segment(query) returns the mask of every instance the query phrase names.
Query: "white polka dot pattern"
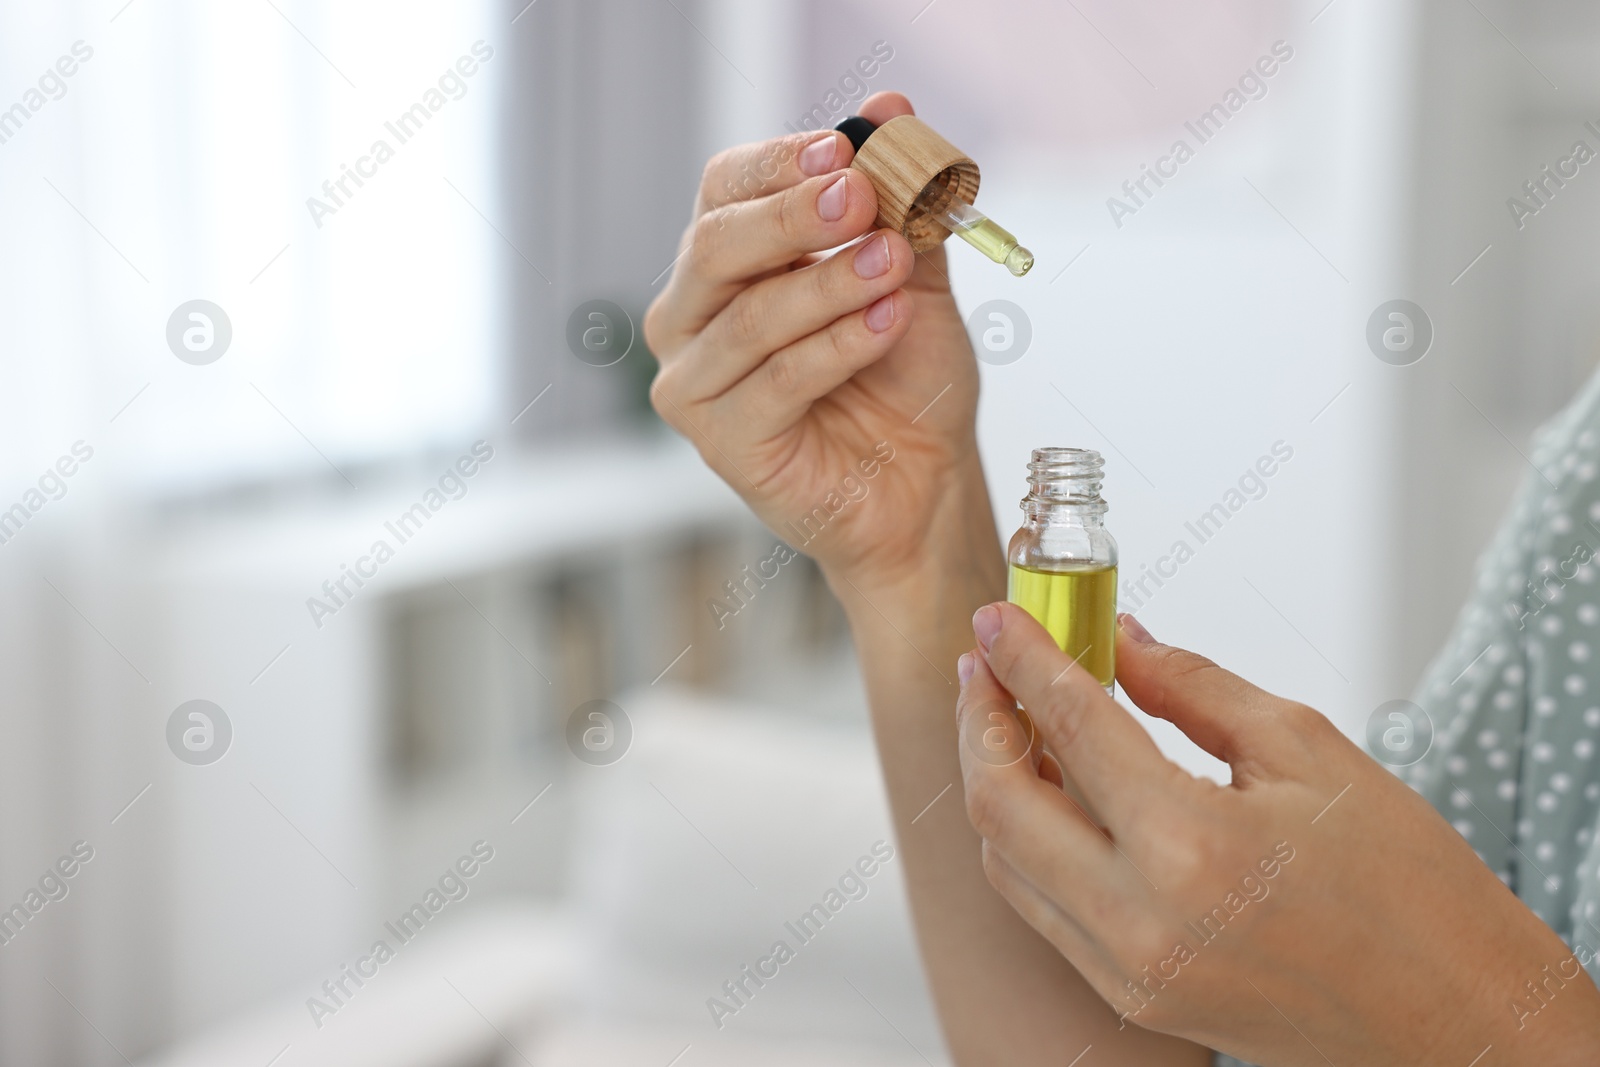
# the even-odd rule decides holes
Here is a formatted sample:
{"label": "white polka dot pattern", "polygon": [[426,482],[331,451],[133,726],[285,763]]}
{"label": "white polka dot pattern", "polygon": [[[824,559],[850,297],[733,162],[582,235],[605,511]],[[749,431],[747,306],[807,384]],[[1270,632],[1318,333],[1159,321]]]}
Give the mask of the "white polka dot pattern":
{"label": "white polka dot pattern", "polygon": [[[1530,457],[1535,469],[1525,480],[1501,529],[1479,561],[1477,580],[1448,643],[1425,674],[1413,698],[1433,720],[1435,744],[1421,762],[1396,772],[1439,810],[1507,886],[1586,960],[1590,974],[1600,981],[1600,758],[1600,664],[1592,652],[1600,637],[1600,486],[1600,380],[1597,374],[1573,403],[1537,434]],[[1246,1067],[1239,1061],[1217,1054],[1216,1067]]]}

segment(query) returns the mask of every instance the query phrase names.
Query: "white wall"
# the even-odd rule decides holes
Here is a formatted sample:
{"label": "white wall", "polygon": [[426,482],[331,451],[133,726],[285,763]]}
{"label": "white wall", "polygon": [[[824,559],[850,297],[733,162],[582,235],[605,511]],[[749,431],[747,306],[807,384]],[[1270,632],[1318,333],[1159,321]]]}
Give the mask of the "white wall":
{"label": "white wall", "polygon": [[[1400,146],[1410,103],[1404,72],[1405,24],[1395,5],[1344,3],[1310,24],[1315,8],[1294,7],[1279,32],[1296,50],[1269,83],[1268,97],[1251,103],[1135,215],[1116,227],[1104,202],[1179,137],[1196,141],[1180,126],[1085,160],[1018,148],[1011,156],[987,159],[983,205],[1034,248],[1039,265],[1020,283],[959,245],[952,248],[952,275],[964,310],[996,297],[1015,301],[1033,321],[1033,347],[1019,363],[984,367],[981,441],[1003,531],[1016,528],[1029,449],[1049,444],[1095,447],[1107,455],[1108,524],[1122,547],[1124,577],[1136,576],[1184,539],[1196,553],[1138,612],[1158,638],[1199,650],[1262,686],[1320,707],[1349,732],[1359,733],[1371,708],[1407,691],[1388,650],[1396,631],[1387,541],[1394,522],[1397,418],[1394,378],[1366,347],[1363,327],[1372,307],[1396,294],[1401,228],[1394,224],[1407,163]],[[1294,449],[1259,500],[1250,502],[1204,545],[1184,526],[1210,507],[1278,440]],[[1195,767],[1219,767],[1158,723],[1158,735]],[[1231,82],[1220,80],[1209,98],[1218,99]]]}

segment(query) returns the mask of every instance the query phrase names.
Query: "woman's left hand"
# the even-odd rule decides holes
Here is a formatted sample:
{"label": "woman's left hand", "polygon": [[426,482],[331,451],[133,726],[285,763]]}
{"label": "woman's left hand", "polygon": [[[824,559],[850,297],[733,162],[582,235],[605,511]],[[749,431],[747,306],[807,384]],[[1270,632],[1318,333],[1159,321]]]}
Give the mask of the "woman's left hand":
{"label": "woman's left hand", "polygon": [[[1135,705],[1173,724],[1233,770],[1227,787],[1194,777],[1162,757],[1147,733],[1019,607],[986,605],[973,618],[979,649],[962,660],[961,755],[969,818],[982,837],[988,878],[1024,918],[1059,949],[1127,1023],[1181,1036],[1258,1064],[1377,1065],[1593,1064],[1600,1049],[1600,993],[1565,944],[1509,891],[1432,807],[1360,750],[1318,712],[1261,690],[1193,653],[1155,643],[1131,617],[1123,616],[1117,647],[1118,680]],[[1053,784],[1054,768],[1037,755],[1042,740],[1083,792],[1087,813]],[[1029,715],[1013,717],[1014,697]]]}

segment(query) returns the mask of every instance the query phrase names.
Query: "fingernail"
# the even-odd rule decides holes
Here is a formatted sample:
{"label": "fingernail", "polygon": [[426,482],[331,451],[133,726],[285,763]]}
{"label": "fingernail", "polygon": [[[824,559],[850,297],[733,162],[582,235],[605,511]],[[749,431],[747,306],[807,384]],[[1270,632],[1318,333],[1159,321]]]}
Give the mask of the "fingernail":
{"label": "fingernail", "polygon": [[837,138],[830,134],[809,144],[802,150],[798,158],[800,169],[809,176],[821,175],[832,169],[837,153]]}
{"label": "fingernail", "polygon": [[853,264],[855,272],[861,279],[871,279],[883,275],[891,266],[891,253],[887,237],[883,236],[869,241],[855,254]]}
{"label": "fingernail", "polygon": [[957,672],[960,685],[965,686],[969,680],[975,668],[975,659],[972,653],[968,652],[963,654],[958,660],[958,667]]}
{"label": "fingernail", "polygon": [[867,310],[865,316],[866,325],[873,333],[881,333],[886,331],[894,324],[895,318],[894,296],[890,294],[873,303]]}
{"label": "fingernail", "polygon": [[845,176],[841,176],[818,196],[817,210],[821,218],[827,221],[836,221],[844,216],[847,204],[847,181]]}
{"label": "fingernail", "polygon": [[1152,644],[1156,643],[1154,638],[1142,624],[1131,614],[1124,613],[1119,616],[1119,623],[1122,629],[1135,641],[1142,644]]}
{"label": "fingernail", "polygon": [[987,654],[994,639],[1001,631],[1003,620],[1000,610],[991,603],[980,608],[975,613],[972,620],[974,632],[981,647]]}

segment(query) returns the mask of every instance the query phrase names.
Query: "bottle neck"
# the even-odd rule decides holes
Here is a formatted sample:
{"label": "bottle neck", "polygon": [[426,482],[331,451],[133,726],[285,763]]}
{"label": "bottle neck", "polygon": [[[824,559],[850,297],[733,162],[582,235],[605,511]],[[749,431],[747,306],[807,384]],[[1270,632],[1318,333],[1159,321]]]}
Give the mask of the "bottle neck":
{"label": "bottle neck", "polygon": [[1065,448],[1034,449],[1029,465],[1029,493],[1020,503],[1029,525],[1066,525],[1086,527],[1101,527],[1108,506],[1099,494],[1103,479],[1103,456],[1092,450]]}

